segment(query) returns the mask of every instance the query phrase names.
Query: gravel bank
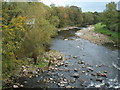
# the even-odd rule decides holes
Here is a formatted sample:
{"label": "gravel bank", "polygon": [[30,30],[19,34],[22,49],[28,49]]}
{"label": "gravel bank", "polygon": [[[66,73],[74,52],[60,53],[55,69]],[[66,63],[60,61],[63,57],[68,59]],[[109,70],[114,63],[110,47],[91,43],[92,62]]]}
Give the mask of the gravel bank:
{"label": "gravel bank", "polygon": [[76,36],[77,36],[83,39],[88,40],[91,42],[95,43],[96,44],[101,45],[105,43],[113,43],[113,41],[109,39],[109,37],[105,35],[98,33],[94,32],[94,26],[90,25],[89,27],[85,28],[82,29],[76,32]]}

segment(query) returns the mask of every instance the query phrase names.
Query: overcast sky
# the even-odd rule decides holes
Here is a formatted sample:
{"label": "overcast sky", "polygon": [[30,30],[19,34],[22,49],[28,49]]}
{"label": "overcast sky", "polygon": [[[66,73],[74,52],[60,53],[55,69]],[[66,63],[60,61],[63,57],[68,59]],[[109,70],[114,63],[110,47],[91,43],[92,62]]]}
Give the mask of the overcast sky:
{"label": "overcast sky", "polygon": [[112,1],[116,2],[120,1],[120,0],[42,0],[40,1],[47,5],[51,5],[49,4],[53,3],[57,6],[69,6],[74,5],[80,7],[81,7],[83,12],[91,11],[94,12],[94,11],[101,12],[104,10],[107,3]]}

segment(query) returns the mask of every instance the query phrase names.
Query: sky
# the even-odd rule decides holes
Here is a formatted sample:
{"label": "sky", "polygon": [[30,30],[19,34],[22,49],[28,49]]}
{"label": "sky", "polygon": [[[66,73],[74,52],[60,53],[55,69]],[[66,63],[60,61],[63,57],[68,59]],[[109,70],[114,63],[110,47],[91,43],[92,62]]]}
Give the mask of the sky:
{"label": "sky", "polygon": [[87,11],[93,12],[98,11],[96,12],[101,12],[106,9],[105,8],[105,7],[107,3],[112,2],[113,2],[113,1],[117,3],[119,1],[120,1],[120,0],[41,0],[40,1],[49,6],[51,6],[49,5],[53,3],[57,6],[69,6],[74,5],[80,7],[81,7],[82,11],[85,12],[89,12]]}

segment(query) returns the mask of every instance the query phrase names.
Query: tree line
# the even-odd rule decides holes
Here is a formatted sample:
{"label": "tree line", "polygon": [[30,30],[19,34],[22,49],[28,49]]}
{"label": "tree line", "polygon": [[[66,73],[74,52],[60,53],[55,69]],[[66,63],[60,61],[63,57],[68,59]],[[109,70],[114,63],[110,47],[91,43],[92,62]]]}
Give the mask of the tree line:
{"label": "tree line", "polygon": [[6,77],[11,71],[15,70],[20,59],[26,57],[31,57],[33,54],[37,56],[38,57],[42,57],[47,48],[50,44],[51,38],[56,36],[57,34],[57,28],[60,28],[68,26],[78,26],[80,27],[88,25],[95,24],[99,22],[101,22],[106,25],[106,28],[108,28],[111,30],[115,31],[119,31],[117,27],[120,23],[118,18],[118,14],[116,14],[120,12],[116,10],[116,4],[113,2],[110,3],[106,5],[106,9],[105,11],[101,13],[95,12],[82,12],[81,8],[76,6],[71,6],[61,7],[63,6],[57,7],[53,4],[49,7],[40,2],[3,2],[2,5],[2,59],[3,73],[4,73]]}

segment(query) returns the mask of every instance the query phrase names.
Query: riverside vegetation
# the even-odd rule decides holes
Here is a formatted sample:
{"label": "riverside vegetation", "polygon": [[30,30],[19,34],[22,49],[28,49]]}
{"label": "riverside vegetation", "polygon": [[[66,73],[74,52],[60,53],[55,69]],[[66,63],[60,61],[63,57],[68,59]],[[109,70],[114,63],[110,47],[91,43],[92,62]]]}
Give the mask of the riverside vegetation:
{"label": "riverside vegetation", "polygon": [[[119,37],[118,32],[120,32],[118,28],[120,24],[119,19],[120,17],[118,16],[119,11],[116,8],[116,3],[112,2],[106,5],[106,9],[105,11],[100,13],[96,12],[82,12],[81,8],[80,8],[76,6],[57,7],[53,4],[49,7],[40,2],[3,2],[2,5],[2,72],[3,82],[7,80],[10,77],[15,75],[21,66],[25,66],[26,65],[34,67],[38,67],[40,68],[49,65],[50,57],[49,59],[46,55],[46,51],[48,51],[48,47],[50,46],[51,39],[55,37],[57,34],[57,28],[67,27],[72,26],[76,26],[80,27],[89,25],[93,24],[97,24],[95,26],[95,31],[105,34],[111,37],[114,37],[111,39],[115,40]],[[33,60],[31,59],[33,55],[34,54],[37,58],[37,64],[36,66],[32,64]],[[103,29],[103,26],[108,29]]]}

